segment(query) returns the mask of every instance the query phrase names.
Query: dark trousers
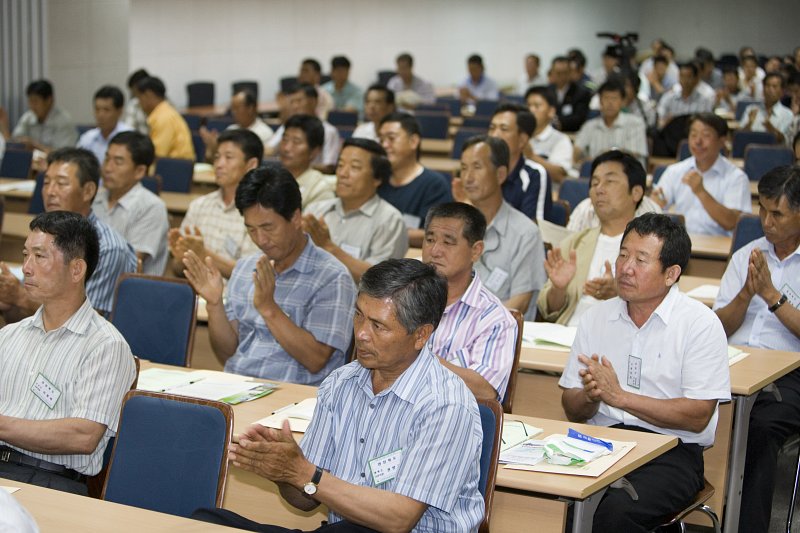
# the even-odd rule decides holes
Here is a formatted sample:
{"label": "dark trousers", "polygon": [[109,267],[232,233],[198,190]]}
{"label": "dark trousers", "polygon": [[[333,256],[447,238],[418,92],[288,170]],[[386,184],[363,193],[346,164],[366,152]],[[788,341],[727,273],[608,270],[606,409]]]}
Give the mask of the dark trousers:
{"label": "dark trousers", "polygon": [[[661,524],[663,518],[682,510],[694,499],[703,486],[703,460],[702,447],[696,444],[687,444],[680,442],[676,447],[645,464],[625,476],[638,494],[638,500],[634,501],[627,492],[621,489],[609,488],[600,503],[595,513],[593,523],[593,531],[604,532],[647,533]],[[638,427],[619,424],[612,427],[645,432],[649,431]],[[572,517],[570,512],[567,532],[571,527]]]}
{"label": "dark trousers", "polygon": [[88,493],[85,477],[82,476],[77,479],[72,479],[78,476],[67,477],[63,475],[39,469],[26,465],[20,465],[0,462],[0,478],[4,478],[16,481],[76,494],[86,496]]}
{"label": "dark trousers", "polygon": [[781,395],[780,403],[773,393],[764,392],[760,393],[751,412],[744,474],[739,527],[739,531],[751,533],[767,532],[769,528],[778,452],[789,436],[800,432],[800,373],[796,370],[774,382]]}
{"label": "dark trousers", "polygon": [[[191,518],[202,521],[250,531],[269,533],[298,533],[302,530],[284,528],[282,527],[254,522],[228,510],[216,508],[204,508],[196,510],[192,515]],[[326,524],[312,531],[328,533],[374,533],[375,530],[346,521],[343,521],[332,524]]]}

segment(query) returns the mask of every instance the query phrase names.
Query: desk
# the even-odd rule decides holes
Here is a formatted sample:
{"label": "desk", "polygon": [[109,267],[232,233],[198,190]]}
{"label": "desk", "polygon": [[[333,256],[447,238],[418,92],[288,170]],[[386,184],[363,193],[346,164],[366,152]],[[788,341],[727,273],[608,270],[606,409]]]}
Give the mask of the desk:
{"label": "desk", "polygon": [[[226,104],[227,105],[196,106],[183,108],[179,113],[200,116],[204,118],[212,118],[226,115],[230,106]],[[269,114],[273,115],[278,113],[279,109],[277,102],[273,101],[269,101],[265,102],[259,102],[257,112],[260,114]]]}
{"label": "desk", "polygon": [[87,532],[114,531],[122,533],[144,531],[156,533],[214,533],[235,532],[240,530],[196,521],[180,517],[109,502],[4,479],[0,479],[0,485],[21,488],[12,495],[35,519],[42,533],[52,533],[66,531],[82,531]]}
{"label": "desk", "polygon": [[454,140],[450,139],[439,139],[423,138],[421,141],[421,149],[422,153],[427,154],[443,155],[449,157],[452,152]]}
{"label": "desk", "polygon": [[425,167],[440,172],[454,174],[460,169],[461,160],[440,156],[422,156],[420,159],[420,163]]}
{"label": "desk", "polygon": [[715,277],[721,279],[725,269],[731,246],[731,236],[690,234],[692,244],[691,257],[686,273],[693,276]]}
{"label": "desk", "polygon": [[[682,275],[678,283],[681,292],[687,293],[693,289],[702,285],[713,285],[719,287],[720,283],[720,278],[704,277],[696,276]],[[712,307],[714,303],[714,299],[706,298],[698,298],[696,299],[709,307]]]}

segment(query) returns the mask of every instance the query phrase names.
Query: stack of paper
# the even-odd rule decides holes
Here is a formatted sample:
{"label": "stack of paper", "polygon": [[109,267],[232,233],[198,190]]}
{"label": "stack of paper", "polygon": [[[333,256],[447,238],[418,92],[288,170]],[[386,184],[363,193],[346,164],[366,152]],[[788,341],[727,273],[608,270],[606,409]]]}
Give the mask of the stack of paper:
{"label": "stack of paper", "polygon": [[523,343],[529,346],[538,347],[559,351],[569,351],[574,341],[577,332],[577,328],[550,323],[538,322],[531,322],[525,321],[523,329]]}
{"label": "stack of paper", "polygon": [[168,370],[156,368],[152,368],[140,372],[138,380],[137,389],[154,392],[165,392],[175,388],[191,384],[201,380],[207,376],[203,373],[197,372],[187,372],[176,370]]}
{"label": "stack of paper", "polygon": [[729,366],[731,366],[736,363],[740,361],[749,355],[749,353],[743,351],[737,348],[732,346],[728,346],[728,350]]}
{"label": "stack of paper", "polygon": [[224,402],[233,405],[263,397],[271,393],[276,389],[277,385],[270,383],[242,382],[215,382],[209,379],[205,379],[191,384],[169,390],[169,393],[178,395]]}
{"label": "stack of paper", "polygon": [[501,452],[514,447],[526,441],[534,438],[543,432],[542,429],[520,421],[514,420],[504,420],[501,441]]}
{"label": "stack of paper", "polygon": [[316,398],[308,398],[298,403],[286,406],[274,412],[269,416],[255,422],[256,424],[277,429],[281,428],[284,420],[289,420],[290,428],[293,432],[299,432],[304,433],[307,429],[313,416],[316,405]]}
{"label": "stack of paper", "polygon": [[25,179],[21,179],[15,182],[7,183],[0,185],[0,192],[21,191],[33,192],[36,184],[35,180]]}
{"label": "stack of paper", "polygon": [[544,440],[544,454],[550,464],[565,466],[582,465],[587,464],[603,456],[608,455],[613,451],[613,445],[609,442],[596,439],[587,436],[570,430],[570,436],[551,436]]}
{"label": "stack of paper", "polygon": [[704,284],[694,288],[686,293],[686,295],[696,299],[702,299],[715,300],[718,294],[720,289],[719,285]]}

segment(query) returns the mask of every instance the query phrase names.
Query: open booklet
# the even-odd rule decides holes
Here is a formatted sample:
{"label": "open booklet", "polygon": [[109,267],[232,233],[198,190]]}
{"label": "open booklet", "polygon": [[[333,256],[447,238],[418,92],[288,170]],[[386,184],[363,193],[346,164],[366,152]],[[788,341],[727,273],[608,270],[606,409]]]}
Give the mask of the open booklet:
{"label": "open booklet", "polygon": [[304,433],[310,424],[316,405],[316,398],[307,398],[296,404],[290,404],[272,413],[271,415],[257,421],[255,423],[264,426],[277,429],[281,428],[284,420],[289,420],[290,428],[293,432],[299,432]]}
{"label": "open booklet", "polygon": [[197,398],[221,401],[233,405],[263,397],[274,391],[278,386],[273,383],[261,383],[250,381],[249,377],[204,370],[188,372],[155,368],[140,371],[137,389],[155,392],[163,392]]}
{"label": "open booklet", "polygon": [[523,329],[523,343],[529,346],[542,348],[550,350],[569,352],[575,338],[577,331],[577,327],[565,326],[558,324],[543,322],[533,322],[525,321]]}

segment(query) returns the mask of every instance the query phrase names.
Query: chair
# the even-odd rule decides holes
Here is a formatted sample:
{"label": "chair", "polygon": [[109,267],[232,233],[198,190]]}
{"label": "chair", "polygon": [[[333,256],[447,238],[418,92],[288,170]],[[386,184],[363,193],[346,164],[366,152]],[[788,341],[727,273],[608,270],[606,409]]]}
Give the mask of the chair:
{"label": "chair", "polygon": [[31,198],[28,209],[28,214],[37,215],[45,211],[42,191],[44,180],[44,173],[41,172],[36,175],[36,183]]}
{"label": "chair", "polygon": [[79,136],[88,131],[96,127],[95,125],[88,124],[84,124],[82,125],[76,125],[76,128],[78,132]]}
{"label": "chair", "polygon": [[30,173],[32,161],[33,152],[28,150],[15,150],[7,149],[2,158],[2,163],[0,163],[0,176],[7,178],[27,179]]}
{"label": "chair", "polygon": [[7,141],[5,146],[7,151],[8,150],[27,150],[26,145],[25,143],[15,142],[11,141]]}
{"label": "chair", "polygon": [[257,81],[251,80],[240,80],[232,83],[232,96],[242,91],[247,91],[251,93],[254,97],[256,101],[258,101],[259,91],[259,85]]}
{"label": "chair", "polygon": [[755,145],[750,144],[744,152],[744,171],[751,181],[759,181],[764,174],[776,167],[786,165],[791,165],[793,162],[793,154],[791,149],[783,146]]}
{"label": "chair", "polygon": [[501,95],[501,103],[513,103],[526,106],[527,107],[524,95],[508,94],[510,95]]}
{"label": "chair", "polygon": [[191,188],[193,173],[194,161],[186,159],[161,158],[156,162],[155,173],[161,177],[164,191],[189,193]]}
{"label": "chair", "polygon": [[283,93],[289,93],[296,84],[297,86],[298,80],[296,76],[289,76],[280,78],[279,82],[280,86],[280,91]]}
{"label": "chair", "polygon": [[353,126],[337,126],[337,130],[343,142],[351,138],[356,128]]}
{"label": "chair", "polygon": [[545,217],[545,219],[555,224],[566,227],[569,221],[569,216],[571,211],[569,203],[566,201],[561,199],[557,199],[553,201],[552,209],[549,217]]}
{"label": "chair", "polygon": [[680,141],[678,148],[678,160],[681,161],[686,159],[691,156],[687,138]]}
{"label": "chair", "polygon": [[737,103],[735,114],[735,120],[740,123],[744,115],[745,110],[751,105],[756,104],[762,104],[764,103],[756,100],[742,100]]}
{"label": "chair", "polygon": [[215,90],[213,82],[194,82],[186,85],[187,93],[187,107],[208,106],[213,106],[215,102]]}
{"label": "chair", "polygon": [[475,104],[475,116],[487,116],[491,117],[499,104],[499,100],[477,100]]}
{"label": "chair", "polygon": [[522,338],[524,323],[523,315],[516,309],[508,309],[515,320],[517,325],[518,334],[515,343],[515,347],[514,358],[512,364],[511,371],[503,397],[502,404],[503,412],[508,414],[512,413],[513,402],[516,386],[519,362],[521,352]]}
{"label": "chair", "polygon": [[661,177],[666,169],[668,165],[660,165],[656,167],[655,166],[653,173],[653,177],[652,184],[655,185],[660,181]]}
{"label": "chair", "polygon": [[678,523],[682,533],[686,531],[683,520],[686,516],[695,511],[701,512],[707,515],[710,519],[715,533],[721,533],[720,523],[717,514],[710,507],[705,504],[714,494],[715,490],[713,486],[704,477],[704,486],[698,493],[692,502],[685,508],[676,514],[666,517],[661,520],[662,524],[655,529],[657,530]]}
{"label": "chair", "polygon": [[234,124],[233,118],[229,117],[219,117],[215,118],[206,120],[206,125],[207,129],[211,130],[215,130],[220,133],[227,129],[230,125]]}
{"label": "chair", "polygon": [[664,213],[668,218],[684,227],[685,227],[685,219],[684,215],[676,213]]}
{"label": "chair", "polygon": [[145,176],[141,179],[140,183],[147,189],[156,195],[160,195],[162,188],[162,181],[160,176],[157,175],[153,176]]}
{"label": "chair", "polygon": [[199,133],[192,132],[192,142],[196,157],[195,158],[195,162],[201,163],[205,161],[205,157],[206,149],[205,143]]}
{"label": "chair", "polygon": [[331,110],[328,114],[327,121],[332,125],[337,127],[340,126],[350,126],[355,127],[358,123],[358,113],[355,111],[335,110]]}
{"label": "chair", "polygon": [[233,429],[233,409],[225,403],[154,392],[134,390],[126,394],[102,497],[104,500],[185,517],[200,507],[221,507],[228,468],[227,451]]}
{"label": "chair", "polygon": [[388,85],[388,81],[397,73],[395,71],[387,70],[382,70],[377,72],[377,84],[384,86]]}
{"label": "chair", "polygon": [[436,104],[442,104],[446,105],[450,112],[451,116],[460,116],[462,106],[461,102],[458,98],[452,97],[436,97]]}
{"label": "chair", "polygon": [[763,230],[761,223],[760,216],[749,214],[743,214],[740,215],[733,232],[729,257],[742,247],[754,240],[764,236]]}
{"label": "chair", "polygon": [[559,199],[566,200],[569,204],[572,210],[584,199],[588,198],[590,181],[588,178],[570,178],[564,180],[561,185],[559,192]]}
{"label": "chair", "polygon": [[462,153],[463,145],[468,139],[476,135],[482,135],[486,133],[486,129],[470,128],[460,128],[456,133],[453,140],[453,148],[451,154],[451,159],[460,159]]}
{"label": "chair", "polygon": [[192,287],[186,280],[139,274],[123,273],[117,283],[110,321],[120,332],[129,344],[134,355],[159,363],[190,367],[196,319],[197,297]]}
{"label": "chair", "polygon": [[434,114],[428,114],[418,113],[416,117],[419,123],[422,135],[423,138],[438,139],[448,139],[450,116],[447,114],[440,113]]}
{"label": "chair", "polygon": [[199,130],[202,124],[203,117],[197,115],[185,113],[182,116],[190,130],[190,131],[194,132]]}
{"label": "chair", "polygon": [[745,151],[748,146],[753,144],[766,145],[773,145],[777,144],[777,140],[773,134],[769,132],[749,131],[738,131],[733,134],[732,147],[732,158],[740,158],[744,157]]}
{"label": "chair", "polygon": [[500,443],[503,424],[503,412],[499,403],[495,400],[478,400],[483,436],[483,442],[480,459],[480,472],[479,489],[485,501],[485,515],[479,529],[480,533],[488,533],[494,493],[500,448]]}
{"label": "chair", "polygon": [[585,161],[581,166],[579,170],[579,176],[582,178],[591,178],[592,170],[592,161]]}
{"label": "chair", "polygon": [[415,107],[415,112],[424,112],[445,113],[449,113],[450,109],[449,105],[442,103],[435,103],[431,104],[420,104]]}
{"label": "chair", "polygon": [[585,120],[589,120],[600,117],[600,110],[598,109],[590,109],[587,114],[587,119]]}
{"label": "chair", "polygon": [[461,127],[470,128],[475,128],[479,129],[488,130],[491,120],[491,116],[480,116],[476,115],[471,117],[465,117]]}

